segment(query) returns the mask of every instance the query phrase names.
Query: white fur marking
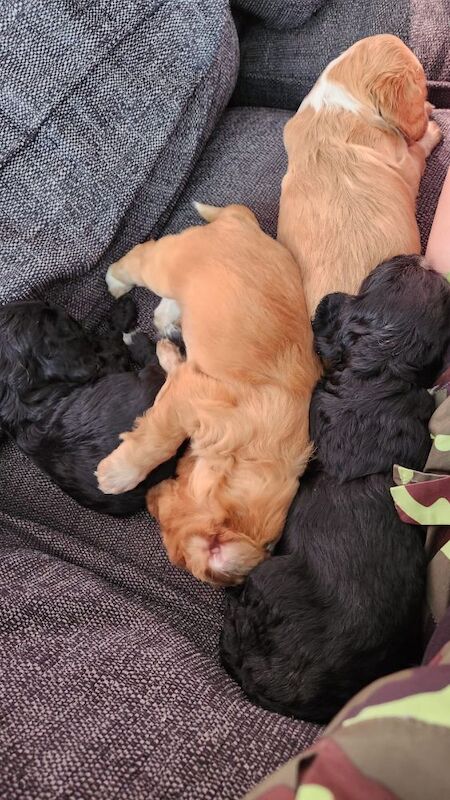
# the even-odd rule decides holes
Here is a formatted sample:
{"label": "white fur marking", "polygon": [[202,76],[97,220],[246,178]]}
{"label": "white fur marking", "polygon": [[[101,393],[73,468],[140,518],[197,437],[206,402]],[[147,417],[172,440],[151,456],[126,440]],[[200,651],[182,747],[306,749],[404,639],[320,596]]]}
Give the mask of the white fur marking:
{"label": "white fur marking", "polygon": [[134,335],[138,331],[134,330],[129,332],[124,332],[122,336],[124,344],[128,346],[132,345]]}
{"label": "white fur marking", "polygon": [[207,222],[212,222],[216,219],[223,209],[223,207],[214,206],[209,204],[202,203],[197,201],[193,201],[192,203],[198,214],[203,219]]}
{"label": "white fur marking", "polygon": [[106,274],[106,281],[109,291],[116,299],[120,297],[126,293],[132,288],[128,285],[119,280],[111,274],[112,267],[109,268]]}
{"label": "white fur marking", "polygon": [[300,106],[300,110],[311,106],[316,111],[329,107],[341,108],[356,114],[362,107],[359,101],[354,98],[344,87],[328,79],[328,73],[335,65],[345,57],[347,50],[345,52],[329,63],[310,92],[304,99]]}
{"label": "white fur marking", "polygon": [[162,298],[154,312],[154,317],[153,317],[155,326],[161,335],[165,338],[170,338],[171,334],[176,333],[180,326],[181,312],[179,305],[175,300],[168,298]]}
{"label": "white fur marking", "polygon": [[344,88],[322,76],[301,104],[300,108],[303,109],[309,106],[313,107],[315,111],[319,111],[324,108],[329,107],[340,108],[357,114],[363,106],[348,92]]}
{"label": "white fur marking", "polygon": [[204,209],[206,204],[204,204],[198,201],[194,200],[193,199],[192,204],[192,205],[196,211],[199,216],[203,218],[203,216],[202,212]]}

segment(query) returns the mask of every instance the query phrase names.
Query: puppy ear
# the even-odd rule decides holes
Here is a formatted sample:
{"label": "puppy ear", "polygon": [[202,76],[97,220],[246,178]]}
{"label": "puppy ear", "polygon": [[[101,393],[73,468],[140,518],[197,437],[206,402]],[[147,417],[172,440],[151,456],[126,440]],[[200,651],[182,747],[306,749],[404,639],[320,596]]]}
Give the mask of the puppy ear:
{"label": "puppy ear", "polygon": [[370,84],[370,91],[374,104],[380,115],[388,124],[401,132],[408,141],[418,141],[425,133],[428,120],[428,116],[425,105],[426,96],[424,72],[421,66],[412,64],[405,68],[404,63],[400,63],[398,67],[387,71],[381,71]]}
{"label": "puppy ear", "polygon": [[326,295],[318,305],[312,324],[314,336],[314,345],[316,352],[323,361],[335,365],[339,363],[342,353],[340,332],[341,326],[341,314],[343,309],[347,302],[349,295],[338,292]]}

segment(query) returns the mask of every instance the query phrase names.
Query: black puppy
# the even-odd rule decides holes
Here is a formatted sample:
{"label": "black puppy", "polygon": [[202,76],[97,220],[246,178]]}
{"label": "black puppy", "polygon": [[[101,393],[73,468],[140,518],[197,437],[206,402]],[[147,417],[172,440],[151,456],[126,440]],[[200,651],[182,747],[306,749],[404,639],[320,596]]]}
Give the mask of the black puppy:
{"label": "black puppy", "polygon": [[273,558],[253,569],[242,589],[229,594],[221,642],[221,658],[226,668],[253,700],[269,709],[316,722],[327,722],[355,692],[376,678],[412,664],[420,658],[421,615],[426,569],[422,529],[400,522],[389,493],[393,463],[422,469],[430,447],[428,422],[435,405],[427,390],[439,371],[450,336],[450,287],[439,275],[424,269],[419,256],[402,256],[378,266],[364,282],[358,295],[331,294],[320,302],[313,325],[316,347],[325,365],[324,375],[315,388],[310,411],[310,430],[316,453],[291,506],[284,533]]}
{"label": "black puppy", "polygon": [[[81,504],[101,512],[117,515],[128,515],[145,508],[145,492],[157,482],[173,476],[176,462],[174,458],[160,466],[132,491],[117,496],[104,494],[98,489],[95,471],[99,462],[119,444],[119,434],[132,428],[135,418],[143,414],[153,403],[165,380],[165,374],[158,361],[154,344],[141,332],[131,337],[129,348],[123,342],[123,332],[133,329],[137,318],[136,307],[131,297],[127,296],[116,302],[109,320],[109,333],[100,337],[91,335],[61,308],[45,302],[35,301],[13,303],[0,308],[0,426],[35,463],[62,489]],[[137,373],[131,368],[130,353],[135,361],[146,366]]]}

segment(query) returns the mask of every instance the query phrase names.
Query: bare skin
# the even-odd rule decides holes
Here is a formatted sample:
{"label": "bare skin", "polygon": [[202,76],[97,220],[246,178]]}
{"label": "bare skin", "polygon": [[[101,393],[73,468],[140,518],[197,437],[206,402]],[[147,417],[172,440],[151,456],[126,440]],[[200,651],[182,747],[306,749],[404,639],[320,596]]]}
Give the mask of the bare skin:
{"label": "bare skin", "polygon": [[438,203],[429,238],[426,253],[426,258],[435,271],[445,274],[450,274],[450,169],[445,179]]}

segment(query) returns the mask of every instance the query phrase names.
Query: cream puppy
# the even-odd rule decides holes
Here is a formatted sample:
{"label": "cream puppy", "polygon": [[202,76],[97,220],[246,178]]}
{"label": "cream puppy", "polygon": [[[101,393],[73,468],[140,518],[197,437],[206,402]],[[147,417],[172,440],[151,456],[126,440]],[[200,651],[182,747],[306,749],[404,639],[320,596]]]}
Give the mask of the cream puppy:
{"label": "cream puppy", "polygon": [[415,216],[417,193],[426,158],[442,137],[437,124],[429,119],[432,107],[427,101],[425,76],[422,66],[412,52],[394,35],[380,35],[362,39],[329,64],[294,116],[285,126],[284,138],[288,157],[288,171],[283,179],[278,228],[278,240],[290,249],[301,269],[309,313],[313,315],[317,304],[323,296],[333,291],[356,292],[365,276],[379,263],[401,253],[420,253],[420,238]]}

